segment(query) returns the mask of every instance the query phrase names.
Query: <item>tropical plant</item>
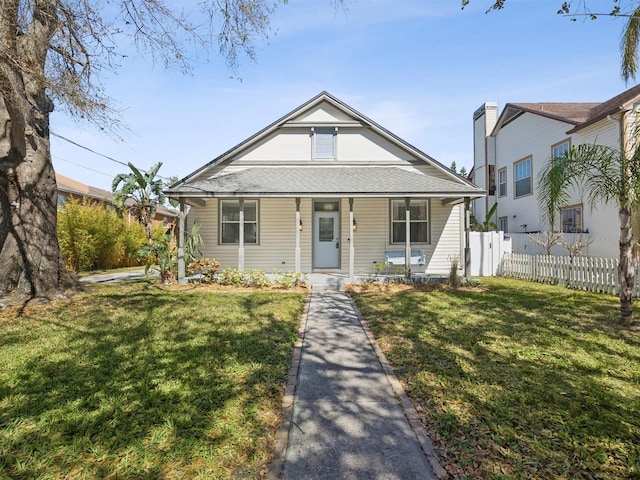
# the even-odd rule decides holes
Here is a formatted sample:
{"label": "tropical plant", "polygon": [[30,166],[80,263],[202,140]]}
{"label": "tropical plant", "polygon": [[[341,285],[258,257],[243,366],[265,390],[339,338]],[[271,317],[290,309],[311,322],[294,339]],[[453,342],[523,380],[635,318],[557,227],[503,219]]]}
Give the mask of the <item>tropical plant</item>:
{"label": "tropical plant", "polygon": [[[139,223],[144,226],[148,242],[152,243],[153,232],[151,225],[158,206],[163,205],[165,198],[163,192],[164,182],[156,175],[163,162],[157,163],[144,173],[129,162],[130,173],[119,174],[113,179],[112,188],[114,195],[114,204],[117,210],[121,215],[126,208],[131,211]],[[126,204],[129,199],[131,204]]]}
{"label": "tropical plant", "polygon": [[189,233],[185,235],[184,242],[184,260],[187,265],[191,263],[201,254],[201,250],[204,246],[204,242],[199,232],[201,227],[201,224],[194,223]]}
{"label": "tropical plant", "polygon": [[172,240],[172,229],[167,229],[161,237],[149,242],[148,244],[140,248],[138,252],[139,257],[146,260],[145,273],[147,274],[154,265],[158,266],[159,270],[159,283],[164,284],[170,284],[174,283],[177,271],[177,250]]}
{"label": "tropical plant", "polygon": [[627,151],[607,146],[595,144],[584,144],[577,147],[573,146],[562,155],[551,159],[538,177],[539,191],[539,199],[543,217],[553,226],[560,208],[570,200],[570,187],[586,193],[591,208],[600,203],[617,205],[618,210],[620,233],[620,246],[618,270],[620,307],[620,317],[622,322],[627,325],[633,324],[633,291],[635,280],[635,272],[633,254],[633,242],[631,223],[632,214],[640,203],[640,149],[637,144],[629,145]]}
{"label": "tropical plant", "polygon": [[486,232],[498,229],[497,225],[492,221],[493,216],[494,216],[497,209],[497,203],[494,204],[485,216],[485,217],[481,224],[472,214],[470,221],[472,230],[480,232]]}

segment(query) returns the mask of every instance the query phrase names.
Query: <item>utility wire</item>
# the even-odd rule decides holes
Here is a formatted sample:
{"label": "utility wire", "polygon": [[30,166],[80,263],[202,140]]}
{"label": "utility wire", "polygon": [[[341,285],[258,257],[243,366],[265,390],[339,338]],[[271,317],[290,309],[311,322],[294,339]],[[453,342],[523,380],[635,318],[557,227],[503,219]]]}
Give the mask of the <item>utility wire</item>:
{"label": "utility wire", "polygon": [[92,153],[107,159],[114,162],[128,167],[128,164],[108,156],[100,153],[90,148],[80,144],[74,141],[56,133],[50,130],[50,134],[65,141],[78,147],[86,150]]}
{"label": "utility wire", "polygon": [[[129,169],[129,164],[116,159],[104,154],[98,152],[90,148],[63,136],[52,131],[50,131],[50,134],[73,145],[88,151],[94,154],[107,159],[111,161],[125,166]],[[155,175],[159,178],[170,182],[173,179],[159,175]],[[143,169],[138,169],[143,172],[147,174],[147,171]],[[85,168],[92,169],[88,167],[82,167]],[[102,173],[101,171],[96,173]]]}
{"label": "utility wire", "polygon": [[60,157],[56,155],[52,157],[56,159],[73,165],[88,170],[95,172],[108,177],[113,178],[113,175],[85,166],[84,165],[73,162]]}

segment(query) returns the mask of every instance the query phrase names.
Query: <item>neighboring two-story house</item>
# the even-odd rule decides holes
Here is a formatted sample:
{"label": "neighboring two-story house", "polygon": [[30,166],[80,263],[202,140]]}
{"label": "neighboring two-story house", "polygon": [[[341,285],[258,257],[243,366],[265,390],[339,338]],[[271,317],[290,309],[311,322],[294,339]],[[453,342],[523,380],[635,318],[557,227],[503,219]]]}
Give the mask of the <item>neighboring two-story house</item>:
{"label": "neighboring two-story house", "polygon": [[[500,113],[496,103],[486,103],[473,113],[474,148],[474,165],[470,176],[473,183],[488,190],[488,196],[474,201],[473,212],[476,219],[483,220],[494,203],[498,204],[493,220],[501,231],[510,234],[544,232],[549,230],[549,225],[544,222],[539,203],[537,183],[538,176],[552,158],[579,144],[599,144],[621,149],[629,148],[630,135],[635,135],[635,115],[640,99],[640,84],[602,103],[508,103]],[[583,192],[571,191],[571,201],[559,212],[557,227],[566,233],[582,233],[594,240],[585,253],[599,257],[617,257],[619,253],[619,226],[616,206],[600,204],[591,209]]]}

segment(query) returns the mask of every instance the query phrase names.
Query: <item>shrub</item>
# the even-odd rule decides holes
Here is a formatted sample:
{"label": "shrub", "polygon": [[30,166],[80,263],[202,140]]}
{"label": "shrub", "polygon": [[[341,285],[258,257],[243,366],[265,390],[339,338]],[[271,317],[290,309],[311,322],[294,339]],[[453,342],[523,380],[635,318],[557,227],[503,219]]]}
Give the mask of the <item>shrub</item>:
{"label": "shrub", "polygon": [[216,280],[216,275],[221,264],[214,259],[204,258],[200,258],[200,259],[193,261],[188,264],[188,269],[187,271],[188,275],[198,275],[197,282],[204,283],[214,283]]}
{"label": "shrub", "polygon": [[218,276],[218,282],[222,285],[228,285],[232,286],[241,287],[245,286],[245,282],[244,273],[237,269],[225,268]]}
{"label": "shrub", "polygon": [[138,264],[135,254],[140,247],[146,243],[144,231],[138,224],[128,224],[118,217],[116,213],[105,205],[85,198],[81,200],[71,199],[58,210],[58,238],[63,259],[68,269],[78,272],[99,268],[103,269]]}
{"label": "shrub", "polygon": [[245,272],[245,285],[248,286],[258,288],[263,288],[268,287],[272,285],[272,281],[267,275],[264,270],[253,269]]}
{"label": "shrub", "polygon": [[307,285],[308,278],[306,275],[299,272],[286,272],[275,269],[274,272],[274,280],[275,284],[284,288],[291,288],[299,286]]}

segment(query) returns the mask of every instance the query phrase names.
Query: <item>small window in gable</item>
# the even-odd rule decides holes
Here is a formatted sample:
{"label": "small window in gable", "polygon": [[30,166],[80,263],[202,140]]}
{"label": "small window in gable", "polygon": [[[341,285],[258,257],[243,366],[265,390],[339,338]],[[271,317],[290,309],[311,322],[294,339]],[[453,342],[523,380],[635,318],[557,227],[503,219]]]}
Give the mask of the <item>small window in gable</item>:
{"label": "small window in gable", "polygon": [[335,150],[336,152],[336,130],[332,128],[313,128],[313,159],[335,159],[336,157]]}

